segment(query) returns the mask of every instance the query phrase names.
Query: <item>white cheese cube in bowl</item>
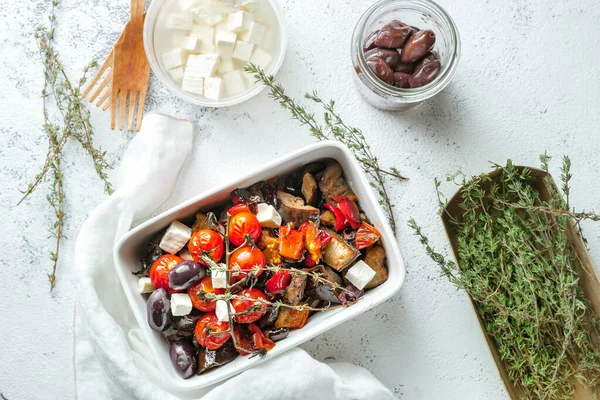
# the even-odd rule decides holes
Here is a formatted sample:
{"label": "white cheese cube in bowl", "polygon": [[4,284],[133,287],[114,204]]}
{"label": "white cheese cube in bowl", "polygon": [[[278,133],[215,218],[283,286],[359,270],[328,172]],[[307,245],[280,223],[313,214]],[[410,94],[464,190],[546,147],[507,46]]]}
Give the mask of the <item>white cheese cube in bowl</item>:
{"label": "white cheese cube in bowl", "polygon": [[250,11],[255,13],[259,11],[260,9],[260,0],[237,0],[237,5]]}
{"label": "white cheese cube in bowl", "polygon": [[184,71],[182,67],[179,67],[169,70],[169,73],[173,79],[177,81],[182,79],[184,75]]}
{"label": "white cheese cube in bowl", "polygon": [[171,51],[162,55],[162,59],[164,67],[169,70],[182,66],[182,48],[176,48]]}
{"label": "white cheese cube in bowl", "polygon": [[193,16],[186,14],[171,14],[166,17],[165,25],[166,25],[168,29],[183,30],[189,30],[192,28],[193,20]]}
{"label": "white cheese cube in bowl", "polygon": [[243,62],[247,62],[250,61],[254,49],[254,45],[255,44],[237,40],[235,47],[233,52],[232,57],[233,58]]}
{"label": "white cheese cube in bowl", "polygon": [[199,41],[197,37],[193,36],[185,36],[182,41],[181,44],[181,48],[184,50],[191,52],[195,52],[199,51]]}
{"label": "white cheese cube in bowl", "polygon": [[160,241],[159,246],[161,249],[171,254],[175,254],[179,252],[185,245],[189,240],[191,236],[192,231],[189,227],[178,221],[173,221],[167,229]]}
{"label": "white cheese cube in bowl", "polygon": [[240,70],[234,70],[223,75],[223,79],[225,86],[225,93],[229,96],[233,96],[237,94],[242,93],[247,87],[245,78]]}
{"label": "white cheese cube in bowl", "polygon": [[141,277],[138,281],[138,290],[140,294],[152,293],[155,289],[155,287],[151,281],[150,278],[146,277]]}
{"label": "white cheese cube in bowl", "polygon": [[228,27],[230,31],[238,33],[242,33],[249,30],[250,26],[254,19],[254,15],[245,11],[240,10],[234,13],[228,14]]}
{"label": "white cheese cube in bowl", "polygon": [[233,32],[225,31],[217,31],[215,37],[216,50],[219,55],[223,58],[229,58],[232,56],[236,43],[237,38],[237,34]]}
{"label": "white cheese cube in bowl", "polygon": [[264,203],[259,203],[257,206],[257,212],[256,216],[258,220],[263,227],[275,229],[280,227],[282,223],[282,218],[280,214],[276,210],[274,206]]}
{"label": "white cheese cube in bowl", "polygon": [[182,316],[187,315],[191,312],[193,307],[191,299],[187,293],[173,293],[170,300],[172,315],[175,316]]}
{"label": "white cheese cube in bowl", "polygon": [[376,273],[369,265],[364,262],[365,261],[360,260],[346,272],[345,278],[356,287],[361,290],[375,277]]}
{"label": "white cheese cube in bowl", "polygon": [[238,9],[235,0],[212,0],[211,4],[216,11],[222,14],[227,14],[235,12]]}
{"label": "white cheese cube in bowl", "polygon": [[222,75],[229,72],[233,71],[235,69],[233,61],[231,58],[222,58],[220,62],[217,70],[217,74]]}
{"label": "white cheese cube in bowl", "polygon": [[262,49],[258,47],[256,48],[255,48],[250,59],[250,62],[261,67],[262,69],[266,69],[272,61],[273,57],[271,54]]}
{"label": "white cheese cube in bowl", "polygon": [[220,78],[213,77],[209,77],[204,79],[204,96],[210,99],[215,100],[219,100],[223,97],[224,89],[223,80]]}
{"label": "white cheese cube in bowl", "polygon": [[190,55],[187,61],[185,72],[185,76],[188,77],[201,78],[210,77],[214,75],[217,69],[220,58],[218,54],[212,53],[208,53],[206,54]]}
{"label": "white cheese cube in bowl", "polygon": [[178,0],[178,2],[179,10],[185,13],[189,13],[190,9],[197,5],[201,1],[197,0]]}
{"label": "white cheese cube in bowl", "polygon": [[204,85],[204,78],[200,78],[187,76],[186,77],[185,72],[182,83],[182,88],[184,91],[200,95],[203,95]]}
{"label": "white cheese cube in bowl", "polygon": [[265,36],[266,31],[266,27],[263,25],[254,21],[250,25],[250,27],[248,31],[241,35],[241,40],[258,45],[262,43]]}
{"label": "white cheese cube in bowl", "polygon": [[215,51],[214,41],[215,33],[215,28],[213,27],[202,24],[194,24],[189,35],[192,36],[197,37],[199,42],[198,47],[198,51],[202,53],[214,53]]}
{"label": "white cheese cube in bowl", "polygon": [[213,26],[220,22],[223,18],[221,14],[214,9],[210,3],[201,3],[191,9],[190,8],[190,13],[193,17],[193,20],[199,23],[204,23],[209,26]]}

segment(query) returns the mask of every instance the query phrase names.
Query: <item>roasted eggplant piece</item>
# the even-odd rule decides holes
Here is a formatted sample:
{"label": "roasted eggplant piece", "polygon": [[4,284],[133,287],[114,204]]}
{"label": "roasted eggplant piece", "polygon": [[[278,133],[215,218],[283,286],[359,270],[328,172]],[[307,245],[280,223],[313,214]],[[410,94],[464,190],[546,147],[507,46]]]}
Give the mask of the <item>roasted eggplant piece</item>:
{"label": "roasted eggplant piece", "polygon": [[291,305],[298,305],[304,296],[304,294],[307,282],[307,275],[297,273],[293,274],[290,283],[285,290],[283,298],[284,302]]}
{"label": "roasted eggplant piece", "polygon": [[317,182],[313,175],[307,172],[303,175],[301,191],[304,197],[306,204],[313,206],[317,205],[319,198],[319,191]]}
{"label": "roasted eggplant piece", "polygon": [[284,224],[292,223],[297,228],[302,222],[309,221],[318,222],[320,215],[319,209],[305,204],[304,200],[288,193],[279,191],[277,195],[279,202],[279,207],[278,211],[282,218]]}
{"label": "roasted eggplant piece", "polygon": [[325,170],[319,184],[319,188],[323,197],[328,201],[335,196],[356,196],[348,186],[344,178],[341,165],[337,162],[332,162]]}
{"label": "roasted eggplant piece", "polygon": [[332,230],[322,227],[321,230],[331,236],[331,240],[324,249],[323,261],[335,270],[339,272],[346,268],[359,257],[360,252],[352,246],[345,242],[342,237]]}
{"label": "roasted eggplant piece", "polygon": [[276,342],[284,339],[288,337],[289,335],[289,328],[284,327],[282,328],[274,328],[270,329],[265,332],[266,337],[274,342]]}
{"label": "roasted eggplant piece", "polygon": [[366,290],[374,288],[380,285],[385,282],[388,278],[388,269],[386,263],[386,255],[385,251],[383,247],[379,245],[374,245],[368,249],[364,258],[364,262],[370,266],[376,273],[375,277],[365,286]]}
{"label": "roasted eggplant piece", "polygon": [[[324,301],[332,303],[340,303],[338,296],[340,289],[334,290],[329,284],[313,279],[307,284],[306,293],[313,302],[315,298]],[[326,266],[319,266],[318,273],[326,280],[333,283],[338,286],[342,287],[344,283],[340,275],[331,268]],[[313,306],[309,304],[309,306]]]}
{"label": "roasted eggplant piece", "polygon": [[224,365],[234,360],[239,355],[231,339],[229,340],[216,350],[209,350],[202,346],[198,354],[198,369],[197,374],[199,375],[212,368]]}
{"label": "roasted eggplant piece", "polygon": [[275,323],[275,328],[281,328],[298,329],[303,328],[306,323],[309,314],[309,310],[302,310],[286,308],[285,307],[280,310],[279,315]]}
{"label": "roasted eggplant piece", "polygon": [[269,307],[269,308],[266,313],[256,322],[257,326],[261,329],[265,329],[274,325],[279,315],[279,308]]}
{"label": "roasted eggplant piece", "polygon": [[333,212],[329,211],[330,210],[326,210],[321,213],[320,220],[320,225],[328,227],[333,228],[336,226],[336,218]]}
{"label": "roasted eggplant piece", "polygon": [[198,310],[193,309],[192,314],[181,316],[177,316],[173,317],[172,322],[172,327],[178,331],[193,332],[197,321],[201,318],[202,314],[194,314]]}

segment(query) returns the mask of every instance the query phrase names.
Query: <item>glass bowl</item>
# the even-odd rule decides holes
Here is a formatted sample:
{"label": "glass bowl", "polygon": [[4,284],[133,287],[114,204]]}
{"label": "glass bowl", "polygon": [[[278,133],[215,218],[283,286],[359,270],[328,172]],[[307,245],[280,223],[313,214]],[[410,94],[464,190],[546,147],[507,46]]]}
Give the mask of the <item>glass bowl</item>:
{"label": "glass bowl", "polygon": [[[436,3],[430,0],[381,0],[369,8],[360,18],[354,31],[351,52],[355,85],[362,96],[367,102],[379,109],[394,111],[407,110],[413,108],[442,91],[450,82],[456,71],[460,55],[460,37],[456,26],[452,18]],[[421,29],[432,29],[436,35],[436,42],[433,50],[440,57],[441,69],[437,77],[430,83],[422,87],[405,89],[389,85],[377,78],[367,66],[363,51],[363,45],[369,35],[394,19]]]}
{"label": "glass bowl", "polygon": [[[264,84],[249,82],[248,88],[235,96],[225,97],[219,100],[212,100],[196,94],[184,91],[179,84],[172,79],[167,70],[163,67],[157,47],[159,24],[163,23],[167,8],[174,0],[153,0],[150,4],[146,14],[143,35],[145,51],[151,68],[161,83],[177,96],[191,103],[207,107],[226,107],[241,103],[255,96],[264,89]],[[275,16],[274,27],[278,35],[277,42],[274,47],[273,60],[265,72],[269,75],[276,75],[284,60],[287,47],[287,33],[285,26],[282,7],[277,0],[262,0],[272,7]]]}

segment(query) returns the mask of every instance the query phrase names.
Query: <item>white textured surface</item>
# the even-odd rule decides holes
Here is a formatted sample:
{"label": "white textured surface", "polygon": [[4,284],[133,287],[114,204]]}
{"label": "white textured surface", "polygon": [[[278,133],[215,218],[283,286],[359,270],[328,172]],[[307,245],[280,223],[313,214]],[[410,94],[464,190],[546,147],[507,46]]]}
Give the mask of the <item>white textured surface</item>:
{"label": "white textured surface", "polygon": [[[600,105],[597,54],[600,38],[597,27],[600,11],[592,0],[554,2],[523,0],[475,2],[439,0],[455,19],[462,36],[463,52],[459,70],[452,84],[438,98],[406,114],[381,113],[364,104],[352,87],[348,44],[356,20],[372,0],[286,0],[284,6],[290,34],[288,55],[278,77],[294,97],[316,89],[324,98],[334,98],[347,122],[362,128],[384,166],[396,165],[411,180],[406,183],[394,184],[391,190],[399,220],[398,239],[409,268],[406,285],[398,296],[354,321],[345,324],[303,346],[319,359],[335,358],[365,366],[403,399],[503,399],[507,398],[466,297],[442,278],[404,222],[412,215],[424,226],[432,242],[445,249],[446,242],[436,211],[432,180],[461,166],[466,173],[478,173],[488,169],[488,161],[503,162],[508,156],[522,164],[537,165],[537,155],[545,150],[557,157],[570,154],[575,170],[573,202],[580,208],[600,208],[600,185],[595,184],[600,166],[598,131]],[[76,233],[90,211],[104,196],[90,163],[78,144],[68,144],[64,161],[68,199],[67,235],[71,238],[63,245],[56,290],[49,295],[46,276],[49,266],[47,229],[52,220],[42,190],[16,209],[19,192],[42,166],[47,144],[41,129],[41,68],[32,29],[43,20],[48,1],[0,0],[0,106],[0,206],[5,216],[1,221],[4,266],[0,270],[0,391],[8,399],[52,399],[73,397],[72,362],[73,269],[71,253]],[[194,120],[198,124],[194,151],[181,185],[165,208],[200,192],[313,140],[263,93],[252,101],[228,109],[210,110],[183,103],[152,78],[146,108]],[[129,15],[127,0],[65,0],[59,13],[58,48],[73,80],[90,58],[103,58]],[[108,114],[92,110],[98,144],[106,149],[111,160],[117,164],[131,135],[109,131]],[[585,228],[594,259],[600,261],[600,228],[586,223]]]}

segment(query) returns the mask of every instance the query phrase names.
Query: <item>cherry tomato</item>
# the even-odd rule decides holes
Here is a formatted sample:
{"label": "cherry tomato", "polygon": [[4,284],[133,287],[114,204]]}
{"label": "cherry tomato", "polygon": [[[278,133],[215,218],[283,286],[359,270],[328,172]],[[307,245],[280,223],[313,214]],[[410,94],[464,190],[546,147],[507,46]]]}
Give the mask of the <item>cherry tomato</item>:
{"label": "cherry tomato", "polygon": [[224,241],[220,234],[210,229],[203,229],[193,233],[188,246],[189,251],[193,259],[203,265],[208,266],[208,264],[200,258],[204,255],[208,255],[214,262],[219,262],[223,256],[224,252]]}
{"label": "cherry tomato", "polygon": [[362,222],[356,234],[355,239],[355,247],[360,250],[364,249],[372,245],[378,241],[380,237],[380,234],[376,228],[365,222]]}
{"label": "cherry tomato", "polygon": [[[258,289],[254,288],[250,289],[244,289],[236,295],[244,298],[234,298],[231,303],[236,312],[235,320],[239,323],[249,323],[254,322],[261,318],[266,313],[268,308],[268,304],[254,304],[258,300],[267,300],[266,295]],[[251,309],[256,311],[249,312]]]}
{"label": "cherry tomato", "polygon": [[196,339],[200,345],[210,350],[215,350],[221,347],[231,336],[229,332],[229,322],[219,322],[215,312],[211,312],[206,314],[197,321],[194,332]]}
{"label": "cherry tomato", "polygon": [[181,257],[174,255],[169,254],[165,254],[158,258],[152,265],[150,269],[150,278],[155,288],[163,288],[170,293],[175,293],[180,291],[172,289],[169,284],[168,274],[170,270],[180,263],[184,261]]}
{"label": "cherry tomato", "polygon": [[230,216],[233,216],[242,212],[251,212],[249,206],[246,204],[241,203],[233,206],[227,211]]}
{"label": "cherry tomato", "polygon": [[262,228],[256,216],[249,212],[241,212],[231,217],[229,224],[229,238],[232,244],[236,246],[240,246],[246,241],[246,235],[250,236],[253,241],[257,241],[261,233]]}
{"label": "cherry tomato", "polygon": [[216,306],[216,301],[207,299],[205,298],[204,294],[209,293],[220,295],[225,293],[225,289],[221,288],[214,289],[212,284],[212,280],[210,276],[205,276],[201,282],[187,289],[188,294],[192,302],[193,307],[203,312],[207,312],[214,311]]}
{"label": "cherry tomato", "polygon": [[[266,260],[262,251],[255,247],[245,246],[235,251],[230,257],[229,266],[230,271],[234,271],[230,275],[231,282],[234,283],[244,278],[254,267],[265,268],[266,264]],[[258,276],[262,274],[263,270],[256,271],[255,276]],[[239,270],[233,268],[237,266]]]}

